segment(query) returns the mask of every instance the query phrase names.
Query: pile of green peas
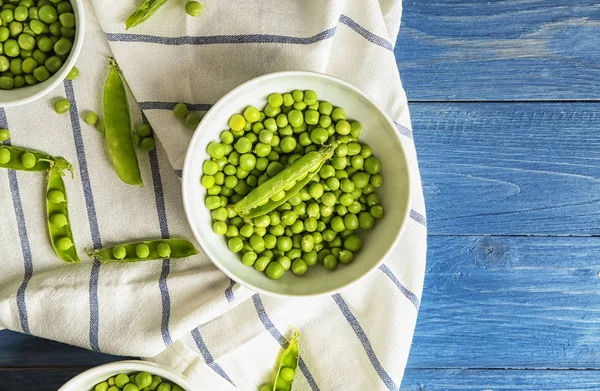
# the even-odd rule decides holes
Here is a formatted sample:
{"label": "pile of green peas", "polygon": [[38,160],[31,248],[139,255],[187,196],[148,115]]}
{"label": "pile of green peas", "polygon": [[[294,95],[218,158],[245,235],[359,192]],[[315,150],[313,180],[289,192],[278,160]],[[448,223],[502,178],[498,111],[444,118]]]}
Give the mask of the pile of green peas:
{"label": "pile of green peas", "polygon": [[7,90],[36,84],[46,80],[60,69],[71,51],[75,34],[75,16],[70,2],[65,0],[0,0],[0,89]]}
{"label": "pile of green peas", "polygon": [[161,377],[145,372],[141,372],[128,375],[124,373],[121,373],[107,380],[96,385],[91,391],[186,391],[178,385],[171,382],[164,381]]}
{"label": "pile of green peas", "polygon": [[[226,236],[230,251],[241,254],[243,263],[265,273],[270,279],[278,279],[288,270],[299,276],[305,274],[309,266],[319,263],[328,270],[333,270],[341,263],[346,264],[352,262],[355,254],[362,246],[361,232],[371,229],[384,214],[376,189],[382,185],[381,162],[373,154],[370,146],[357,142],[363,128],[360,122],[347,120],[345,111],[325,101],[319,101],[314,91],[295,90],[291,93],[271,94],[262,112],[252,105],[229,119],[229,129],[221,133],[219,142],[211,142],[206,149],[210,158],[203,163],[202,186],[207,189],[205,204],[211,212],[214,233]],[[308,184],[286,202],[270,213],[250,219],[237,216],[231,205],[238,202],[255,188],[307,153],[334,142],[340,142],[332,159],[324,165]]]}

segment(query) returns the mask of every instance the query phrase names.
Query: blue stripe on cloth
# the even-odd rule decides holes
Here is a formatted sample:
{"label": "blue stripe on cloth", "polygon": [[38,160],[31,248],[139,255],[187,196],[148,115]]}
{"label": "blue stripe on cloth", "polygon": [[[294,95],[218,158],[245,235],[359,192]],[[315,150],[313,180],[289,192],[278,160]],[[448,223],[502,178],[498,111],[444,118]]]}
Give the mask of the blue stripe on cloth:
{"label": "blue stripe on cloth", "polygon": [[[289,345],[285,338],[275,326],[270,319],[267,314],[259,294],[257,293],[252,296],[253,302],[260,320],[269,333],[275,338],[284,349]],[[313,391],[320,391],[318,386],[302,357],[299,357],[298,365],[300,368],[310,386]]]}
{"label": "blue stripe on cloth", "polygon": [[342,312],[344,316],[353,329],[361,343],[371,363],[383,382],[390,391],[394,391],[398,390],[398,386],[394,382],[381,364],[375,353],[371,344],[355,316],[351,312],[347,304],[339,294],[334,294],[332,297]]}
{"label": "blue stripe on cloth", "polygon": [[[176,104],[181,103],[179,102],[153,101],[144,101],[139,103],[140,110],[173,110]],[[214,105],[205,103],[185,103],[188,109],[194,111],[207,111]]]}
{"label": "blue stripe on cloth", "polygon": [[339,21],[352,29],[362,36],[370,42],[382,47],[390,51],[393,51],[393,45],[387,40],[377,35],[370,32],[361,26],[349,17],[345,15],[340,15]]}
{"label": "blue stripe on cloth", "polygon": [[[73,138],[77,156],[80,174],[86,206],[87,215],[94,249],[100,249],[102,245],[98,224],[95,205],[87,163],[86,154],[79,119],[78,110],[73,88],[72,81],[64,80],[64,86],[67,99],[71,102],[70,115],[71,124],[73,132]],[[92,350],[96,351],[100,351],[99,342],[99,316],[98,293],[98,284],[100,268],[100,263],[96,258],[91,269],[89,287],[90,317],[90,323],[89,340]]]}
{"label": "blue stripe on cloth", "polygon": [[414,210],[411,210],[410,213],[410,218],[417,222],[425,227],[427,227],[427,222],[425,216]]}
{"label": "blue stripe on cloth", "polygon": [[413,139],[413,135],[412,130],[394,121],[394,123],[399,133],[411,139]]}
{"label": "blue stripe on cloth", "polygon": [[230,383],[235,386],[235,385],[229,377],[224,370],[218,363],[214,361],[213,357],[208,348],[204,342],[198,328],[192,330],[191,334],[197,346],[208,366],[215,372]]}
{"label": "blue stripe on cloth", "polygon": [[228,287],[225,291],[225,295],[228,301],[228,302],[232,302],[235,298],[235,296],[233,292],[233,288],[236,284],[236,282],[232,279],[230,279],[230,283]]}
{"label": "blue stripe on cloth", "polygon": [[[19,185],[16,171],[12,170],[7,170],[13,205],[24,263],[24,278],[18,289],[16,298],[22,332],[30,334],[25,295],[26,288],[33,275],[33,261],[22,204]],[[9,128],[6,116],[5,110],[0,107],[0,128],[8,129]],[[10,145],[10,140],[6,140],[3,144]]]}
{"label": "blue stripe on cloth", "polygon": [[336,27],[334,27],[310,37],[297,37],[280,35],[264,34],[224,35],[166,37],[140,34],[120,33],[105,33],[107,40],[113,42],[134,42],[153,43],[167,45],[198,45],[231,44],[266,43],[285,44],[310,45],[330,38],[335,35]]}
{"label": "blue stripe on cloth", "polygon": [[[154,188],[156,206],[161,234],[163,238],[169,238],[169,232],[165,205],[164,200],[164,193],[160,171],[160,168],[156,148],[149,153],[149,158]],[[169,326],[171,307],[170,295],[168,289],[167,278],[170,271],[170,260],[164,259],[162,266],[162,271],[159,280],[159,287],[161,294],[162,308],[161,331],[163,340],[166,346],[170,346],[172,342]],[[147,122],[146,117],[143,121]]]}
{"label": "blue stripe on cloth", "polygon": [[415,307],[418,310],[420,306],[420,301],[416,294],[415,294],[402,285],[398,279],[389,268],[389,267],[384,264],[382,264],[379,268],[397,287],[401,292]]}

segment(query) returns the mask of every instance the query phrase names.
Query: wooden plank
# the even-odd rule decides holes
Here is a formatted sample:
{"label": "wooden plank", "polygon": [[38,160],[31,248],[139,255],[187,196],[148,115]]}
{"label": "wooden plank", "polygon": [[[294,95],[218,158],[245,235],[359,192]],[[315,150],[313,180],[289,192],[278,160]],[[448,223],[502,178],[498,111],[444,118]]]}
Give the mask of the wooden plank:
{"label": "wooden plank", "polygon": [[94,366],[103,364],[109,362],[127,359],[127,358],[92,352],[84,349],[48,340],[6,330],[0,331],[0,367],[25,367],[48,366]]}
{"label": "wooden plank", "polygon": [[600,239],[592,237],[509,237],[493,236],[435,237],[429,239],[428,260],[423,298],[409,361],[409,368],[551,368],[555,369],[578,368],[600,369]]}
{"label": "wooden plank", "polygon": [[600,52],[597,38],[600,34],[600,4],[595,0],[567,0],[563,1],[543,0],[484,2],[476,0],[405,1],[400,32],[395,52],[404,85],[410,100],[600,100],[598,84],[600,77]]}
{"label": "wooden plank", "polygon": [[402,391],[490,391],[494,390],[501,391],[587,391],[600,389],[600,371],[596,370],[454,370],[434,369],[430,370],[414,369],[408,369],[405,373],[401,388]]}
{"label": "wooden plank", "polygon": [[61,386],[75,376],[89,368],[82,367],[80,368],[50,368],[28,369],[0,369],[0,391],[30,390],[43,391],[55,391]]}
{"label": "wooden plank", "polygon": [[584,103],[416,103],[410,106],[416,145],[422,173],[427,210],[429,233],[434,235],[473,234],[524,234],[585,235],[600,234],[600,119],[600,105]]}

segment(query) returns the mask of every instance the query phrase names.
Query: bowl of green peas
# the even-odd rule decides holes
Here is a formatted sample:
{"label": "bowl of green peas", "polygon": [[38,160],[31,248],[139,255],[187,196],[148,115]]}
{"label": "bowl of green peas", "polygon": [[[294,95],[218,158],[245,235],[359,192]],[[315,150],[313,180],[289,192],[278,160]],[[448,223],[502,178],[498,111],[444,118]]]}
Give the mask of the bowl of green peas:
{"label": "bowl of green peas", "polygon": [[167,367],[154,363],[143,361],[130,360],[111,363],[92,368],[78,375],[62,386],[58,391],[139,391],[143,390],[158,391],[190,391],[194,390],[186,377]]}
{"label": "bowl of green peas", "polygon": [[8,107],[22,105],[41,98],[55,88],[72,72],[78,72],[74,66],[83,45],[85,26],[84,8],[82,0],[4,0],[0,8],[0,107]]}
{"label": "bowl of green peas", "polygon": [[212,107],[195,131],[186,156],[182,178],[184,206],[191,227],[201,246],[217,267],[234,280],[256,291],[282,297],[314,296],[334,293],[356,282],[376,268],[397,244],[408,216],[410,201],[410,176],[403,143],[393,122],[386,113],[363,92],[346,82],[324,74],[299,71],[289,71],[265,75],[249,81],[231,91]]}

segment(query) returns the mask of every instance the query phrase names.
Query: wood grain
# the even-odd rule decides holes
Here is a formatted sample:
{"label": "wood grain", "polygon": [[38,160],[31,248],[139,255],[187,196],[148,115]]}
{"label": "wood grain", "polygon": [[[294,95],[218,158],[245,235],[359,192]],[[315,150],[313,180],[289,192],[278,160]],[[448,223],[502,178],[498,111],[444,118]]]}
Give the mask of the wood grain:
{"label": "wood grain", "polygon": [[430,237],[423,299],[409,360],[409,368],[550,368],[554,369],[585,368],[600,369],[600,242],[599,238],[467,236],[463,237]]}
{"label": "wood grain", "polygon": [[494,234],[525,235],[600,235],[600,105],[584,103],[415,103],[410,106],[412,116],[415,141],[420,163],[427,209],[429,234],[437,235]]}
{"label": "wood grain", "polygon": [[484,2],[477,0],[442,0],[438,1],[413,1],[404,3],[402,23],[395,51],[404,86],[411,100],[600,100],[598,84],[600,77],[600,51],[597,46],[600,33],[600,4],[594,0],[567,0],[563,1],[541,0]]}
{"label": "wood grain", "polygon": [[94,366],[113,361],[127,359],[125,358],[98,353],[94,353],[84,349],[48,340],[6,330],[0,331],[0,368],[5,367],[58,367],[81,366]]}
{"label": "wood grain", "polygon": [[408,369],[405,373],[401,387],[401,391],[545,391],[597,391],[600,387],[600,371],[594,370],[454,370],[434,369],[430,370],[414,369]]}
{"label": "wood grain", "polygon": [[39,391],[55,391],[74,376],[84,371],[89,368],[82,367],[80,368],[55,368],[33,369],[4,369],[0,368],[0,391],[15,391],[19,390],[26,391],[34,390]]}

